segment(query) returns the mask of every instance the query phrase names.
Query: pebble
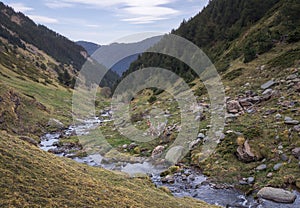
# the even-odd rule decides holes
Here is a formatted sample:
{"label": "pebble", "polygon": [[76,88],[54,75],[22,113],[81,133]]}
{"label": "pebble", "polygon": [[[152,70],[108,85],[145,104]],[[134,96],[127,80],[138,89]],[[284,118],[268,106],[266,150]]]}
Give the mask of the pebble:
{"label": "pebble", "polygon": [[249,177],[247,180],[248,184],[250,184],[254,183],[255,179],[254,177]]}
{"label": "pebble", "polygon": [[271,87],[275,84],[277,83],[272,80],[271,80],[267,82],[262,85],[261,84],[261,88],[265,90],[266,89]]}
{"label": "pebble", "polygon": [[275,164],[273,168],[276,172],[278,170],[282,167],[282,163],[277,163],[279,164]]}
{"label": "pebble", "polygon": [[261,171],[267,169],[267,165],[265,164],[261,164],[263,165],[259,165],[256,169],[257,171]]}

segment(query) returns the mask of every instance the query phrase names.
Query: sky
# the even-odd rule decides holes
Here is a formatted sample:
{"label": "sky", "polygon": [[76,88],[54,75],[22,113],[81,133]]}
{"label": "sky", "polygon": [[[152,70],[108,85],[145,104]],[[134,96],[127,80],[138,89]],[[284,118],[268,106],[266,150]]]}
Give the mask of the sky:
{"label": "sky", "polygon": [[82,40],[89,41],[102,45],[114,42],[123,42],[118,40],[133,34],[148,32],[148,35],[153,34],[158,34],[167,33],[174,29],[178,28],[183,19],[187,20],[197,14],[208,2],[208,0],[34,0],[3,0],[2,2],[14,8],[14,10],[24,13],[37,23],[42,24],[74,41]]}

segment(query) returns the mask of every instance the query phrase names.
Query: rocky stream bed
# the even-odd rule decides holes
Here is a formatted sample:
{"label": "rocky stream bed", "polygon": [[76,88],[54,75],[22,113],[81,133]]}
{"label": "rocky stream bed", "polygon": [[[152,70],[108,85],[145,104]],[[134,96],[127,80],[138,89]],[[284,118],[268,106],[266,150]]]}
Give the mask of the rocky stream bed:
{"label": "rocky stream bed", "polygon": [[[297,191],[287,193],[297,197],[293,204],[278,203],[268,200],[262,198],[254,199],[253,196],[246,196],[242,193],[229,185],[220,185],[211,183],[207,177],[202,174],[199,170],[191,167],[183,167],[181,171],[174,173],[171,177],[170,175],[162,177],[160,173],[164,171],[163,167],[156,166],[151,163],[150,160],[145,159],[135,163],[131,162],[117,161],[111,161],[99,154],[94,154],[84,157],[71,157],[76,161],[80,163],[84,163],[91,166],[101,167],[110,170],[116,170],[125,172],[131,175],[142,174],[147,174],[155,185],[159,187],[162,186],[167,187],[175,197],[182,197],[186,196],[199,199],[211,204],[218,205],[225,207],[269,208],[296,208],[300,207],[300,195]],[[51,152],[59,156],[69,157],[70,155],[65,149],[58,149],[57,145],[62,136],[71,135],[75,130],[77,135],[87,134],[90,130],[98,127],[105,120],[95,117],[81,122],[80,124],[73,125],[63,131],[48,133],[42,136],[40,146],[42,150]]]}

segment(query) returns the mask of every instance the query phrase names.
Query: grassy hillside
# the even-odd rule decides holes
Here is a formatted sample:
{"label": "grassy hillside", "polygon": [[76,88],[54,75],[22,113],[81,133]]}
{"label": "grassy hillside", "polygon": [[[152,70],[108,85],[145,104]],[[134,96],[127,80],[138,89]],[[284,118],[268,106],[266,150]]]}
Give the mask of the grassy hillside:
{"label": "grassy hillside", "polygon": [[167,193],[154,187],[150,180],[142,179],[133,179],[121,174],[108,171],[98,168],[94,168],[79,164],[69,159],[63,158],[59,158],[43,151],[38,148],[6,134],[5,132],[0,132],[0,176],[1,180],[0,185],[0,206],[3,207],[192,207],[190,208],[199,207],[203,208],[208,207],[214,207],[189,198],[177,199],[171,196]]}

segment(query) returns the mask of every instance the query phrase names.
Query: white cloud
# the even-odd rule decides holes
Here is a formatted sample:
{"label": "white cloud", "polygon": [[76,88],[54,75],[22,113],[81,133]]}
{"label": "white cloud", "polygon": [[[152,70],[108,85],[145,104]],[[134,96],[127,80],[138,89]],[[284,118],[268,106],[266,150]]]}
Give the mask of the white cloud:
{"label": "white cloud", "polygon": [[[143,24],[152,23],[156,21],[172,18],[174,15],[178,15],[180,13],[179,11],[169,7],[167,5],[178,0],[61,0],[60,4],[64,5],[65,4],[69,6],[79,4],[94,7],[92,8],[109,9],[110,11],[114,11],[117,16],[120,16],[122,21],[126,21],[135,24]],[[57,0],[49,0],[46,5],[49,7],[53,6]]]}
{"label": "white cloud", "polygon": [[58,23],[58,20],[56,19],[44,16],[34,15],[28,15],[31,19],[38,23],[42,24],[46,24],[49,23],[47,24],[51,23],[50,24],[54,23]]}
{"label": "white cloud", "polygon": [[134,24],[145,24],[154,23],[156,21],[167,19],[165,18],[151,16],[142,16],[140,17],[132,18],[122,19],[122,21],[130,22]]}
{"label": "white cloud", "polygon": [[47,1],[45,4],[46,6],[52,9],[61,8],[67,8],[72,7],[74,6],[70,3],[62,1],[52,0],[51,1]]}
{"label": "white cloud", "polygon": [[11,6],[10,7],[14,8],[15,11],[24,13],[25,12],[34,10],[33,8],[25,6],[23,3],[11,3],[7,5]]}
{"label": "white cloud", "polygon": [[93,24],[89,24],[85,26],[88,26],[86,27],[95,28],[99,28],[101,26]]}

